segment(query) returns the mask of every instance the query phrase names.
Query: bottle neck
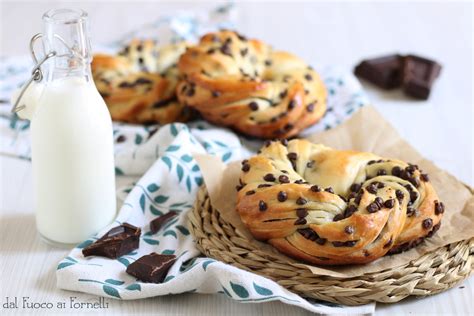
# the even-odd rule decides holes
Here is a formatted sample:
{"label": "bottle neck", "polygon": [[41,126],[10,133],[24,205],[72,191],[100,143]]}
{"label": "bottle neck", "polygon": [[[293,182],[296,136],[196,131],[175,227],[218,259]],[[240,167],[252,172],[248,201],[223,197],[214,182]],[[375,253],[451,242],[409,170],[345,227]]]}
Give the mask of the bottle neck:
{"label": "bottle neck", "polygon": [[47,64],[44,68],[44,77],[46,83],[54,81],[60,79],[72,77],[77,78],[82,78],[88,82],[93,80],[92,78],[91,67],[89,63],[84,65],[66,68],[58,67],[55,65],[54,60]]}
{"label": "bottle neck", "polygon": [[44,27],[44,48],[45,52],[55,52],[56,56],[48,61],[45,65],[45,79],[48,82],[67,77],[76,77],[85,78],[87,81],[92,80],[90,67],[91,59],[91,54],[87,14],[83,11],[79,10],[65,9],[57,9],[46,12],[43,17]]}

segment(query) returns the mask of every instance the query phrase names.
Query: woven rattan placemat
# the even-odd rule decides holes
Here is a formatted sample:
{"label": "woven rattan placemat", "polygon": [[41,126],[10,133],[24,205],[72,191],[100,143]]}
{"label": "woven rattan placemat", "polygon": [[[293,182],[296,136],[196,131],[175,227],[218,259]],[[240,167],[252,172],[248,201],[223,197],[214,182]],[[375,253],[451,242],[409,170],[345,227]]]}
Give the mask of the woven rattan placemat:
{"label": "woven rattan placemat", "polygon": [[310,271],[296,266],[290,261],[285,261],[271,253],[262,251],[252,244],[247,238],[219,216],[219,212],[212,207],[206,188],[202,186],[199,191],[194,207],[189,214],[190,228],[198,247],[205,255],[243,269],[269,278],[291,291],[305,297],[313,298],[348,305],[359,305],[374,302],[392,303],[397,302],[409,296],[423,296],[435,294],[448,289],[466,278],[472,273],[474,266],[474,238],[442,247],[395,269],[386,270],[373,273],[369,273],[353,278],[342,278],[314,275]]}

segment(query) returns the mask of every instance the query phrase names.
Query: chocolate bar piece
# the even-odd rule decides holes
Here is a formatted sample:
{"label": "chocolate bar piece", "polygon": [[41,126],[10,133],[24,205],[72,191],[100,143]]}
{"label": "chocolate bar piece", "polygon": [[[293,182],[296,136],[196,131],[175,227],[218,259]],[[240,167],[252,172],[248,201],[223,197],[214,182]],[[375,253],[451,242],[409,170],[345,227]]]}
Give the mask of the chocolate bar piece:
{"label": "chocolate bar piece", "polygon": [[94,255],[115,259],[128,253],[138,248],[139,246],[139,240],[141,233],[141,229],[124,222],[122,225],[115,227],[110,230],[103,236],[92,244],[84,248],[82,252],[85,257]]}
{"label": "chocolate bar piece", "polygon": [[156,218],[150,222],[150,229],[153,234],[157,232],[161,227],[161,226],[172,218],[177,215],[177,213],[173,211],[171,211],[167,213]]}
{"label": "chocolate bar piece", "polygon": [[360,64],[356,66],[354,73],[355,75],[368,81],[384,89],[393,89],[401,86],[402,72],[401,73],[403,57],[397,54],[398,55],[392,55],[371,59],[363,60]]}
{"label": "chocolate bar piece", "polygon": [[176,260],[176,255],[161,255],[153,252],[148,255],[143,256],[131,264],[127,267],[126,272],[141,281],[151,283],[162,283],[168,271],[173,264]]}
{"label": "chocolate bar piece", "polygon": [[402,70],[403,76],[402,86],[403,90],[406,94],[415,98],[426,100],[429,96],[433,82],[439,76],[441,69],[441,65],[434,61],[419,56],[411,55],[407,55],[404,60],[403,71]]}

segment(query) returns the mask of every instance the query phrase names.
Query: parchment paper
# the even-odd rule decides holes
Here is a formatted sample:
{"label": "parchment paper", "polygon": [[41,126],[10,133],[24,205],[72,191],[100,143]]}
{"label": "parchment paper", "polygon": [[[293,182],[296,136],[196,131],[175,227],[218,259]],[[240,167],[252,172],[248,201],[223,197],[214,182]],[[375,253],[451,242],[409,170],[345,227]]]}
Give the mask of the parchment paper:
{"label": "parchment paper", "polygon": [[401,138],[393,127],[372,107],[368,106],[362,108],[351,118],[336,128],[320,133],[309,136],[308,139],[316,143],[322,143],[336,149],[349,149],[372,152],[386,158],[395,158],[417,164],[427,173],[439,196],[446,207],[440,230],[431,238],[427,238],[423,244],[409,251],[399,254],[383,257],[371,263],[363,265],[335,266],[314,266],[301,263],[282,254],[268,244],[255,240],[242,222],[235,209],[236,201],[236,187],[241,170],[239,161],[226,166],[219,158],[208,155],[200,155],[195,157],[198,162],[206,184],[213,207],[217,209],[225,221],[229,222],[261,249],[270,252],[308,269],[317,275],[323,275],[339,277],[354,277],[365,273],[374,272],[395,268],[418,258],[422,255],[445,245],[474,237],[474,198],[472,189],[467,186],[445,171],[437,167],[431,162],[423,157],[405,141]]}

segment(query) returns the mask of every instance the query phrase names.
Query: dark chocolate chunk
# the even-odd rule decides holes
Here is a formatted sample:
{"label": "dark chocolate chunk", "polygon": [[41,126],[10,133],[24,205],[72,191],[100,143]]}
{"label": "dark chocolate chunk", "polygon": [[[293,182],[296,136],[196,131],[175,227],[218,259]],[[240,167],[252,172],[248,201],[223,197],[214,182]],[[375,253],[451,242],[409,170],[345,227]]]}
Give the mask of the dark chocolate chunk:
{"label": "dark chocolate chunk", "polygon": [[139,240],[141,233],[141,229],[124,222],[122,225],[112,228],[103,236],[92,244],[86,247],[82,251],[84,257],[91,256],[100,256],[115,259],[139,248]]}
{"label": "dark chocolate chunk", "polygon": [[313,103],[309,103],[306,107],[306,108],[308,112],[312,112],[314,111],[315,103],[314,101]]}
{"label": "dark chocolate chunk", "polygon": [[304,77],[307,81],[311,81],[313,79],[311,75],[311,73],[310,75],[309,73],[304,76]]}
{"label": "dark chocolate chunk", "polygon": [[220,50],[221,53],[228,56],[232,57],[232,51],[229,45],[231,43],[226,41],[221,47]]}
{"label": "dark chocolate chunk", "polygon": [[386,201],[385,200],[384,207],[385,207],[390,209],[394,207],[395,205],[395,201],[394,199],[390,199]]}
{"label": "dark chocolate chunk", "polygon": [[370,213],[374,213],[380,210],[378,206],[375,202],[373,202],[369,204],[366,208],[366,210]]}
{"label": "dark chocolate chunk", "polygon": [[119,135],[116,141],[118,142],[116,143],[121,143],[125,141],[126,139],[127,138],[123,135]]}
{"label": "dark chocolate chunk", "polygon": [[268,208],[266,203],[262,200],[260,200],[259,203],[259,210],[262,211],[266,211],[267,209]]}
{"label": "dark chocolate chunk", "polygon": [[344,213],[344,217],[346,217],[346,218],[351,216],[351,215],[357,211],[357,207],[354,205],[349,205],[346,209]]}
{"label": "dark chocolate chunk", "polygon": [[315,161],[313,160],[309,160],[311,161],[308,161],[306,165],[308,169],[309,168],[313,168],[315,163]]}
{"label": "dark chocolate chunk", "polygon": [[354,203],[358,205],[359,204],[360,204],[361,199],[364,192],[364,191],[363,187],[360,192],[358,194],[354,201]]}
{"label": "dark chocolate chunk", "polygon": [[407,180],[410,178],[410,175],[408,171],[405,170],[407,169],[404,169],[400,171],[400,175],[398,176],[402,179]]}
{"label": "dark chocolate chunk", "polygon": [[402,169],[398,166],[396,166],[392,168],[392,175],[399,177],[400,177]]}
{"label": "dark chocolate chunk", "polygon": [[256,191],[254,190],[250,190],[245,193],[248,197],[248,195],[252,195],[256,193]]}
{"label": "dark chocolate chunk", "polygon": [[259,184],[258,187],[259,188],[271,187],[273,185],[269,184]]}
{"label": "dark chocolate chunk", "polygon": [[444,213],[445,209],[444,205],[443,203],[436,200],[434,203],[435,203],[435,214],[438,215]]}
{"label": "dark chocolate chunk", "polygon": [[393,242],[393,240],[391,237],[388,242],[383,246],[383,248],[387,248],[391,246]]}
{"label": "dark chocolate chunk", "polygon": [[165,278],[168,271],[176,260],[176,255],[161,255],[153,252],[148,255],[143,256],[134,262],[129,265],[126,270],[127,273],[135,277],[139,280],[143,282],[152,283],[162,283]]}
{"label": "dark chocolate chunk", "polygon": [[400,203],[401,203],[404,197],[404,193],[400,190],[396,190],[396,197],[399,202]]}
{"label": "dark chocolate chunk", "polygon": [[383,89],[391,89],[400,87],[402,75],[402,67],[403,57],[399,55],[390,55],[388,56],[365,60],[355,67],[354,71],[355,75],[368,81]]}
{"label": "dark chocolate chunk", "polygon": [[293,153],[288,153],[287,156],[288,159],[291,160],[297,160],[297,153],[291,152]]}
{"label": "dark chocolate chunk", "polygon": [[169,211],[169,212],[156,218],[150,222],[150,229],[153,234],[157,232],[162,226],[165,223],[177,215],[177,213],[173,211]]}
{"label": "dark chocolate chunk", "polygon": [[287,90],[283,90],[279,95],[280,98],[282,99],[286,97],[287,95]]}
{"label": "dark chocolate chunk", "polygon": [[314,192],[318,192],[322,191],[321,187],[317,185],[312,185],[314,186],[311,186],[310,190]]}
{"label": "dark chocolate chunk", "polygon": [[133,86],[133,84],[131,83],[129,83],[125,81],[123,82],[122,82],[117,86],[120,88],[132,88]]}
{"label": "dark chocolate chunk", "polygon": [[418,197],[418,193],[415,191],[409,191],[410,195],[410,202],[413,203],[415,202]]}
{"label": "dark chocolate chunk", "polygon": [[149,84],[153,83],[152,82],[152,81],[146,78],[138,78],[134,83],[134,85]]}
{"label": "dark chocolate chunk", "polygon": [[409,55],[404,58],[402,87],[405,94],[415,98],[424,100],[428,99],[433,83],[440,73],[441,67],[437,62],[419,56]]}
{"label": "dark chocolate chunk", "polygon": [[384,203],[383,204],[383,199],[380,197],[376,197],[374,201],[374,202],[377,206],[379,210],[382,208]]}
{"label": "dark chocolate chunk", "polygon": [[305,239],[316,239],[318,237],[317,235],[312,229],[308,228],[299,228],[301,229],[297,229],[297,232],[301,234]]}
{"label": "dark chocolate chunk", "polygon": [[414,187],[418,188],[420,183],[418,179],[414,177],[410,178],[408,180]]}
{"label": "dark chocolate chunk", "polygon": [[395,254],[400,253],[404,251],[406,251],[422,243],[424,239],[425,238],[421,237],[420,238],[398,245],[395,246],[389,250],[388,254]]}
{"label": "dark chocolate chunk", "polygon": [[218,91],[212,91],[212,96],[216,98],[217,97],[219,97],[221,93]]}
{"label": "dark chocolate chunk", "polygon": [[294,223],[294,225],[305,225],[307,222],[308,221],[304,218],[298,218]]}
{"label": "dark chocolate chunk", "polygon": [[302,197],[300,197],[296,200],[296,204],[301,205],[303,205],[307,203],[308,201]]}
{"label": "dark chocolate chunk", "polygon": [[176,97],[171,97],[173,98],[169,98],[158,101],[154,103],[153,102],[152,108],[156,109],[158,108],[162,108],[167,106],[171,104],[169,103],[175,102],[177,101]]}
{"label": "dark chocolate chunk", "polygon": [[283,127],[284,131],[288,131],[292,129],[294,126],[293,124],[289,123],[287,124]]}
{"label": "dark chocolate chunk", "polygon": [[429,178],[428,174],[421,174],[420,177],[421,180],[425,182],[428,182],[429,180]]}
{"label": "dark chocolate chunk", "polygon": [[344,219],[344,214],[340,213],[340,214],[335,215],[333,219],[334,222]]}
{"label": "dark chocolate chunk", "polygon": [[282,191],[280,191],[277,196],[277,198],[279,202],[283,202],[287,200],[288,196],[286,192]]}
{"label": "dark chocolate chunk", "polygon": [[247,172],[250,170],[250,165],[248,164],[244,164],[241,169],[242,171]]}
{"label": "dark chocolate chunk", "polygon": [[274,182],[276,179],[274,175],[270,173],[266,174],[263,178],[265,181]]}
{"label": "dark chocolate chunk", "polygon": [[350,191],[353,192],[358,192],[360,190],[361,186],[360,184],[355,183],[350,186]]}
{"label": "dark chocolate chunk", "polygon": [[249,108],[253,111],[257,111],[259,107],[257,102],[253,101],[248,104]]}
{"label": "dark chocolate chunk", "polygon": [[303,218],[307,216],[308,215],[308,211],[304,208],[298,208],[297,210],[296,208],[296,213],[299,218]]}
{"label": "dark chocolate chunk", "polygon": [[332,187],[328,187],[324,189],[324,191],[334,194],[335,193]]}
{"label": "dark chocolate chunk", "polygon": [[372,194],[376,194],[377,192],[377,187],[375,183],[370,183],[372,184],[369,184],[366,188],[367,191]]}
{"label": "dark chocolate chunk", "polygon": [[407,207],[407,211],[406,213],[408,217],[409,217],[413,216],[416,212],[416,210],[412,207]]}
{"label": "dark chocolate chunk", "polygon": [[430,218],[428,218],[424,220],[423,219],[422,226],[424,229],[428,229],[432,227],[433,225],[433,220]]}
{"label": "dark chocolate chunk", "polygon": [[353,247],[356,243],[358,241],[352,240],[354,241],[348,241],[344,242],[338,241],[333,241],[332,243],[334,247]]}
{"label": "dark chocolate chunk", "polygon": [[240,50],[240,53],[242,57],[245,57],[246,56],[248,52],[248,48],[244,48]]}
{"label": "dark chocolate chunk", "polygon": [[427,237],[432,237],[439,229],[441,225],[441,222],[437,223],[439,224],[434,225],[432,229],[427,235]]}
{"label": "dark chocolate chunk", "polygon": [[290,181],[288,177],[289,176],[284,175],[280,175],[278,179],[280,183],[290,183]]}
{"label": "dark chocolate chunk", "polygon": [[322,245],[324,245],[326,243],[327,239],[325,238],[317,237],[319,238],[315,238],[317,239],[315,240],[317,244]]}
{"label": "dark chocolate chunk", "polygon": [[296,105],[297,103],[294,99],[290,101],[288,105],[288,110],[290,110],[294,108]]}

